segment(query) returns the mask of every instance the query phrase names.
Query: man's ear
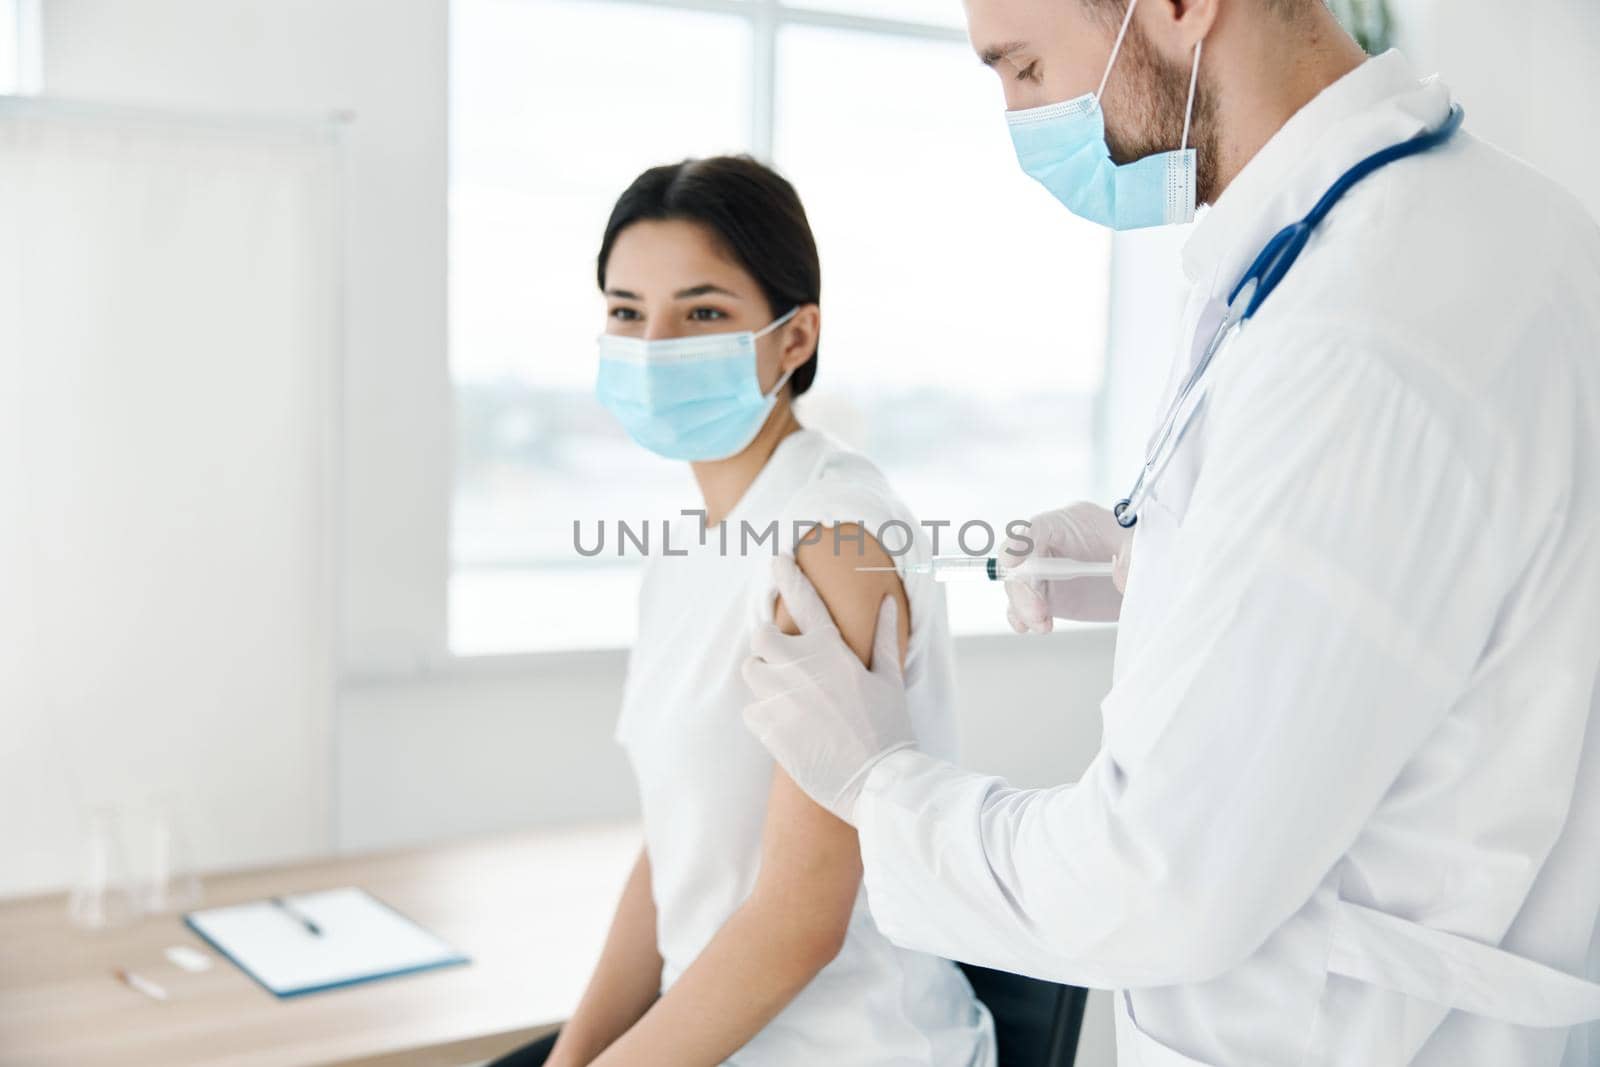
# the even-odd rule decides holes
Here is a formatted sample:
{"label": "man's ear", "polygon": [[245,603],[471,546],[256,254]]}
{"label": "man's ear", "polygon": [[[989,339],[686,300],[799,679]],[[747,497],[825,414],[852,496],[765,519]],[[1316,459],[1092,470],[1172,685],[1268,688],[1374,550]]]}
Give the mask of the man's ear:
{"label": "man's ear", "polygon": [[1160,0],[1149,5],[1152,17],[1143,24],[1149,38],[1169,61],[1175,64],[1192,62],[1195,47],[1208,38],[1217,20],[1220,7],[1224,0]]}
{"label": "man's ear", "polygon": [[780,373],[790,373],[809,360],[816,350],[820,333],[820,308],[814,304],[808,304],[801,307],[783,329],[783,347],[780,359]]}

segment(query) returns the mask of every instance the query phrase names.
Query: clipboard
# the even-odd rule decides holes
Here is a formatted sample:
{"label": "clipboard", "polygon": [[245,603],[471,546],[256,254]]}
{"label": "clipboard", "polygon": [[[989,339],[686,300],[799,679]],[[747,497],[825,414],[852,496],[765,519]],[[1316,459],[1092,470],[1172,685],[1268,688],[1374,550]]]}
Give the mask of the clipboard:
{"label": "clipboard", "polygon": [[186,925],[265,990],[284,999],[467,963],[470,959],[418,924],[360,888],[346,887],[190,912],[183,917]]}

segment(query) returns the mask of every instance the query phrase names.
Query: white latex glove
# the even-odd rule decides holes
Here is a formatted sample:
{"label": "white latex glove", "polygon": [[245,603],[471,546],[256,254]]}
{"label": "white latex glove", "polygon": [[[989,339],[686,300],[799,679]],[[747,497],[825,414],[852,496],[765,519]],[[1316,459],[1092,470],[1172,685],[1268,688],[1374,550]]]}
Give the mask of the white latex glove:
{"label": "white latex glove", "polygon": [[1014,565],[1029,557],[1064,557],[1086,562],[1111,562],[1116,570],[1113,578],[1087,577],[1055,582],[1009,580],[1005,583],[1009,604],[1006,617],[1017,633],[1049,633],[1053,628],[1053,620],[1114,621],[1119,617],[1132,543],[1132,531],[1120,527],[1111,511],[1091,502],[1080,502],[1033,517],[1028,535],[1034,542],[1031,554],[1017,537],[1008,539],[1002,551],[1002,561]]}
{"label": "white latex glove", "polygon": [[790,556],[774,559],[773,581],[801,634],[788,636],[770,621],[757,629],[742,673],[754,696],[742,715],[748,727],[805,793],[848,823],[869,770],[887,754],[915,744],[900,666],[896,600],[888,596],[880,609],[869,670],[843,640],[822,600]]}

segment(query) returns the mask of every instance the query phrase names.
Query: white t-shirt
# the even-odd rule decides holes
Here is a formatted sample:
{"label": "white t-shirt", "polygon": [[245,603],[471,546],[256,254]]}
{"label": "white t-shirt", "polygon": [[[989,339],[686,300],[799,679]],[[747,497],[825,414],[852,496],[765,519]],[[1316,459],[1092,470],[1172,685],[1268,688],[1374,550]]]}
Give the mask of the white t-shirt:
{"label": "white t-shirt", "polygon": [[[808,534],[805,524],[859,523],[892,554],[914,544],[896,563],[927,557],[921,530],[872,464],[815,431],[801,430],[784,439],[725,522],[704,532],[696,516],[674,522],[667,544],[675,555],[653,555],[641,590],[639,635],[631,659],[617,735],[634,767],[640,789],[665,990],[688,968],[750,893],[756,882],[773,761],[742,723],[741,712],[749,697],[739,671],[763,606],[769,602],[771,558]],[[989,1067],[994,1061],[992,1022],[954,963],[891,945],[873,923],[863,890],[857,897],[843,949],[781,1013],[727,1062],[743,1067],[826,1064],[830,1067],[927,1064],[942,1067]],[[910,606],[911,632],[906,664],[907,696],[921,747],[936,755],[953,759],[957,748],[948,631],[942,589],[926,577],[901,574]],[[855,553],[853,543],[843,542],[838,551]]]}

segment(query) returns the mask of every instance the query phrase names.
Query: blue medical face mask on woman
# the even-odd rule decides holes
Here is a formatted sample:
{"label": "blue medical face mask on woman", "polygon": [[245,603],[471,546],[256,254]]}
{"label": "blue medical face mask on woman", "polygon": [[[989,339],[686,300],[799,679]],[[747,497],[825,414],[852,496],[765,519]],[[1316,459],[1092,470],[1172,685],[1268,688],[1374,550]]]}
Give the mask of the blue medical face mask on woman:
{"label": "blue medical face mask on woman", "polygon": [[710,461],[732,457],[750,444],[765,421],[790,373],[785,373],[769,393],[763,393],[759,384],[756,341],[789,321],[799,311],[797,306],[758,332],[742,331],[653,340],[605,334],[599,338],[600,356],[597,398],[620,422],[636,443],[666,458],[687,461]]}
{"label": "blue medical face mask on woman", "polygon": [[1137,0],[1131,0],[1098,90],[1068,101],[1025,110],[1007,112],[1008,125],[1022,170],[1045,186],[1064,206],[1080,217],[1120,231],[1193,221],[1196,204],[1196,153],[1187,146],[1202,47],[1196,46],[1181,149],[1160,153],[1118,167],[1111,158],[1100,101],[1129,28]]}

